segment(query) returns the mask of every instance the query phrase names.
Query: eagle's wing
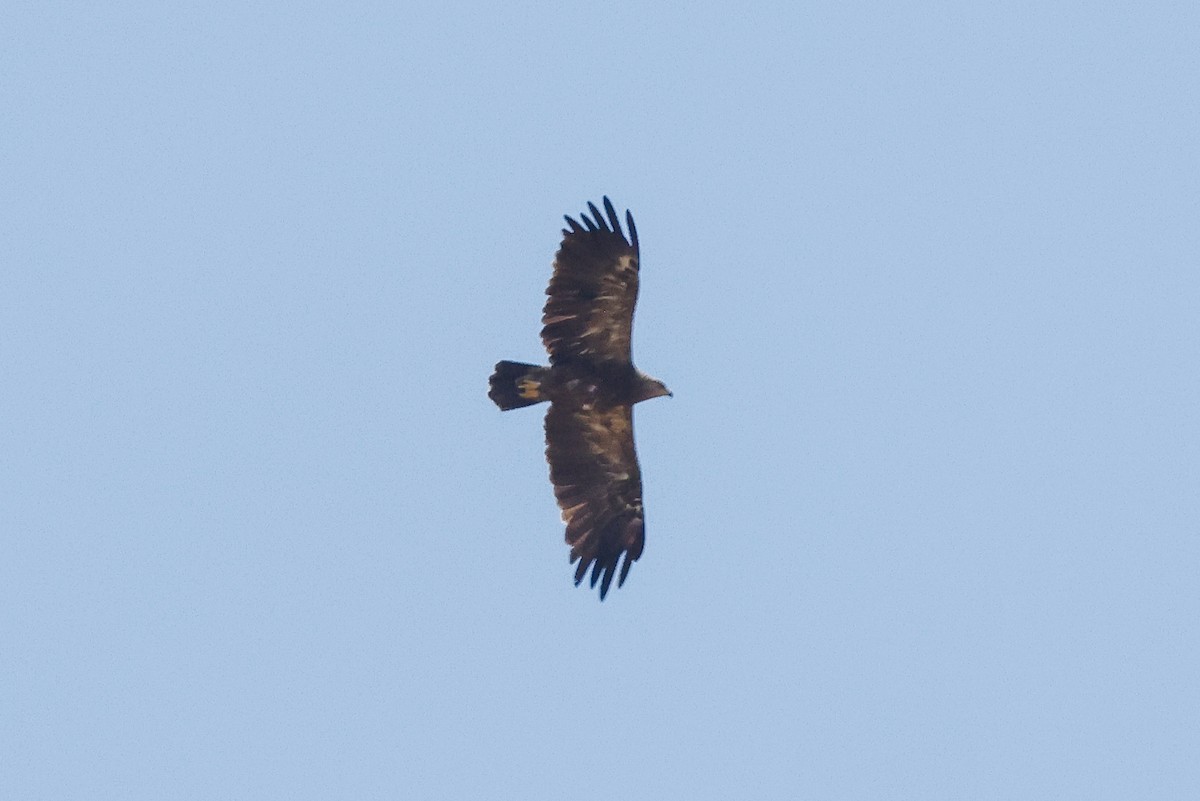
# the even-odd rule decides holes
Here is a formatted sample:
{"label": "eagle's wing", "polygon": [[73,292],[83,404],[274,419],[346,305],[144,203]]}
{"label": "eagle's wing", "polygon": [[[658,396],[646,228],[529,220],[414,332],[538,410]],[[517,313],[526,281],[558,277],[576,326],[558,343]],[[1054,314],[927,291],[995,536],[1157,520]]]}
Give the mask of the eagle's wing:
{"label": "eagle's wing", "polygon": [[592,203],[588,204],[592,216],[582,215],[582,225],[569,217],[565,218],[570,229],[563,229],[564,238],[555,258],[553,275],[545,294],[549,296],[544,308],[542,338],[552,364],[576,359],[627,364],[631,362],[631,329],[638,288],[639,263],[637,234],[631,213],[626,211],[629,239],[622,232],[620,221],[609,199],[605,197],[603,202],[607,218]]}
{"label": "eagle's wing", "polygon": [[566,527],[566,541],[571,547],[571,562],[579,561],[574,580],[577,586],[591,567],[590,585],[594,587],[599,579],[601,600],[606,595],[623,551],[625,555],[617,582],[621,587],[632,564],[642,553],[644,542],[644,521],[640,472],[634,445],[631,406],[623,406],[601,409],[566,404],[556,400],[549,408],[546,418],[547,454],[551,478]]}

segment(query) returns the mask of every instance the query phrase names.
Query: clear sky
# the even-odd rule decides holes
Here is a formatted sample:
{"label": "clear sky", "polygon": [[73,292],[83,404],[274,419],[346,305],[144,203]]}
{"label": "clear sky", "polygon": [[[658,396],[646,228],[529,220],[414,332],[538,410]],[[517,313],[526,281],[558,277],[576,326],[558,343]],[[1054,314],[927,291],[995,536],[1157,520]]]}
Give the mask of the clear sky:
{"label": "clear sky", "polygon": [[[1194,3],[441,3],[8,3],[0,16],[0,791],[2,799],[1179,799],[1200,797],[1200,89],[1200,13]],[[495,360],[540,360],[539,316],[562,218],[606,194],[636,215],[642,246],[642,290],[634,339],[637,363],[676,392],[636,411],[648,527],[646,553],[606,602],[575,586],[543,456],[540,408],[499,413],[484,393]]]}

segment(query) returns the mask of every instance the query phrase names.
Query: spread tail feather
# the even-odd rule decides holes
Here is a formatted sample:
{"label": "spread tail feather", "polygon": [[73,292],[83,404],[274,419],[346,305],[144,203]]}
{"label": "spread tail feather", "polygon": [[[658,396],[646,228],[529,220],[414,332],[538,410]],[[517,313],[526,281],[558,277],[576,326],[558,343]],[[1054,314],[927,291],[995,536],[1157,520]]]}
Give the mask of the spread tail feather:
{"label": "spread tail feather", "polygon": [[508,361],[501,361],[495,365],[495,370],[489,380],[490,387],[488,395],[502,411],[532,405],[547,399],[541,392],[541,377],[545,368],[537,365]]}

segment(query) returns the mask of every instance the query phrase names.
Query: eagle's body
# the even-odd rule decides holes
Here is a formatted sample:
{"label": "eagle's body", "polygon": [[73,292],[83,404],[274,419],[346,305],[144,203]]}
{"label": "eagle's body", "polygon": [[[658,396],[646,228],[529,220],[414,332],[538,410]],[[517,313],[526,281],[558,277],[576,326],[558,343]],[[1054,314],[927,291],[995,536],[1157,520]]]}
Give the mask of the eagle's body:
{"label": "eagle's body", "polygon": [[[631,404],[664,394],[658,391],[662,383],[640,372],[631,364],[596,364],[581,360],[573,360],[548,367],[539,367],[535,365],[523,365],[519,379],[525,382],[524,387],[517,387],[521,401],[541,402],[546,401],[604,408]],[[530,404],[521,403],[507,408]]]}
{"label": "eagle's body", "polygon": [[582,215],[583,226],[570,218],[556,259],[543,315],[542,339],[550,355],[549,367],[506,361],[498,363],[490,380],[489,397],[503,410],[550,401],[545,424],[551,479],[564,520],[572,562],[578,561],[575,577],[577,585],[591,568],[591,586],[600,581],[601,599],[607,592],[622,554],[626,554],[617,579],[619,587],[645,544],[640,472],[632,432],[632,406],[638,402],[670,393],[662,383],[646,375],[633,366],[630,345],[633,313],[638,289],[638,240],[631,214],[625,214],[630,236],[627,240],[608,197],[603,199],[607,219],[590,203],[591,218]]}

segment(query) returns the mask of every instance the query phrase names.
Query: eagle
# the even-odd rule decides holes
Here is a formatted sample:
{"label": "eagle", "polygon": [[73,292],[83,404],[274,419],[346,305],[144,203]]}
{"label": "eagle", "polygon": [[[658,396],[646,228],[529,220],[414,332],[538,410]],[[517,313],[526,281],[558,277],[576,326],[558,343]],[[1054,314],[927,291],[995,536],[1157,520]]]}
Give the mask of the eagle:
{"label": "eagle", "polygon": [[541,340],[549,354],[549,366],[507,361],[497,363],[489,380],[489,396],[502,411],[549,401],[545,419],[546,453],[551,481],[566,530],[577,587],[590,569],[590,587],[599,583],[600,600],[604,599],[615,576],[622,587],[632,564],[642,555],[645,533],[641,475],[634,442],[632,410],[635,403],[672,394],[662,382],[639,371],[632,362],[631,333],[639,281],[639,244],[632,214],[626,210],[627,238],[609,197],[603,197],[604,214],[590,201],[581,223],[568,216],[554,264],[542,318]]}

